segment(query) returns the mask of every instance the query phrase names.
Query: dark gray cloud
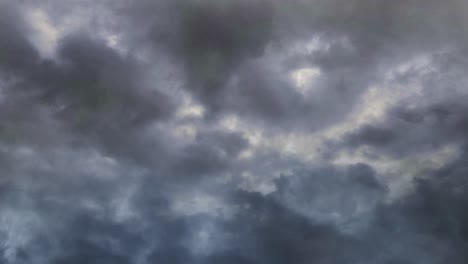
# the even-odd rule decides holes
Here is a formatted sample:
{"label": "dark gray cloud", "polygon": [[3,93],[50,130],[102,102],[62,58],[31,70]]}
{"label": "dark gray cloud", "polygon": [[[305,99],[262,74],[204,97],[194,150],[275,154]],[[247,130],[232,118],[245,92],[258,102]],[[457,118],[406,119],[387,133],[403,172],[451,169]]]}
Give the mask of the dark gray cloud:
{"label": "dark gray cloud", "polygon": [[162,41],[181,60],[187,80],[187,85],[204,104],[213,111],[220,111],[223,107],[223,103],[219,97],[223,94],[224,87],[232,73],[243,60],[261,55],[270,39],[272,31],[273,7],[269,1],[254,1],[203,1],[199,2],[193,1],[176,1],[174,7],[177,19],[173,28],[163,28],[161,33],[157,23],[150,33],[151,39],[158,44]]}
{"label": "dark gray cloud", "polygon": [[33,45],[28,41],[27,32],[28,34],[26,23],[21,18],[21,13],[15,5],[6,2],[1,5],[2,19],[2,27],[0,33],[1,38],[0,47],[1,52],[0,55],[0,66],[4,74],[14,76],[20,74],[24,71],[28,71],[32,69],[37,61],[39,56],[38,52],[34,49]]}
{"label": "dark gray cloud", "polygon": [[466,263],[468,238],[467,155],[468,114],[465,104],[467,97],[466,15],[468,6],[463,0],[438,1],[404,0],[391,1],[269,0],[104,1],[97,4],[88,0],[64,2],[51,0],[38,3],[34,1],[6,1],[0,4],[0,263],[295,263],[350,264]]}

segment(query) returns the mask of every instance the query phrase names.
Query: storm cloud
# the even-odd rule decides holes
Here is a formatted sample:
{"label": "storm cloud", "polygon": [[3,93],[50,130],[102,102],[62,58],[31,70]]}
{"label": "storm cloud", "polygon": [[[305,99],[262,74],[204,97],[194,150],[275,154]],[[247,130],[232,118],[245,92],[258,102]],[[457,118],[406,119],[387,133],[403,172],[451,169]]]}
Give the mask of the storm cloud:
{"label": "storm cloud", "polygon": [[19,1],[0,2],[0,264],[120,263],[207,263],[435,264],[468,262],[468,113],[466,103],[468,99],[468,36],[467,25],[468,3],[462,0],[435,1],[411,0],[288,0],[213,0]]}

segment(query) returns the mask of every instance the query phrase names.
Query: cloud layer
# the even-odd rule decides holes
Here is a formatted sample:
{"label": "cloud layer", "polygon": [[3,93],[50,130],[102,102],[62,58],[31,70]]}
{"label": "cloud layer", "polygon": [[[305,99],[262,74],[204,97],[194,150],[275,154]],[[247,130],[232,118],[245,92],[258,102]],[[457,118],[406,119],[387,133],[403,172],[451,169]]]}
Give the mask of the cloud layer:
{"label": "cloud layer", "polygon": [[7,1],[0,3],[0,263],[102,263],[204,263],[439,264],[468,262],[468,163],[467,55],[468,33],[465,26],[468,4],[461,0],[436,1],[408,0],[385,1],[357,0],[220,0],[50,1]]}

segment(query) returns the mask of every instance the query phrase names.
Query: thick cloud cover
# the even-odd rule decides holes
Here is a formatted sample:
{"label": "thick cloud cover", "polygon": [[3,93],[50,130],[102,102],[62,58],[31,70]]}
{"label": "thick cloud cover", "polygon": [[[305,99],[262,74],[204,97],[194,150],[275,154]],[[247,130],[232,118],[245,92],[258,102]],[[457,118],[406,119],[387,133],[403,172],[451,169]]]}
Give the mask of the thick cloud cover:
{"label": "thick cloud cover", "polygon": [[468,263],[468,113],[466,103],[468,96],[468,33],[466,29],[468,6],[467,1],[379,0],[218,0],[14,1],[0,2],[0,263],[130,263],[201,263],[442,264]]}

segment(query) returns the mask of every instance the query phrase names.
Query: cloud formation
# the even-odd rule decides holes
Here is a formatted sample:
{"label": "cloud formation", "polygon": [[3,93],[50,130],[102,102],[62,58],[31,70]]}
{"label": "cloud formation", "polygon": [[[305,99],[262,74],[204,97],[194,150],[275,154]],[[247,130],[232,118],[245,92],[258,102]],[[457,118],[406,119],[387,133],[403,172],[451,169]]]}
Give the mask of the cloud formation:
{"label": "cloud formation", "polygon": [[291,0],[213,0],[58,1],[4,1],[0,7],[0,262],[5,264],[28,263],[136,263],[234,263],[413,264],[466,263],[468,239],[468,176],[467,72],[468,68],[466,19],[468,4],[461,0],[438,1],[406,0],[389,1]]}

